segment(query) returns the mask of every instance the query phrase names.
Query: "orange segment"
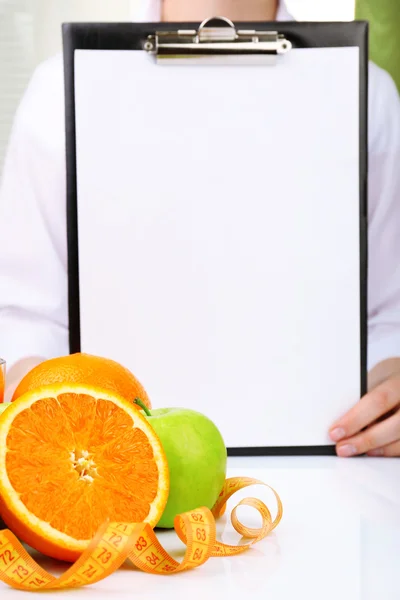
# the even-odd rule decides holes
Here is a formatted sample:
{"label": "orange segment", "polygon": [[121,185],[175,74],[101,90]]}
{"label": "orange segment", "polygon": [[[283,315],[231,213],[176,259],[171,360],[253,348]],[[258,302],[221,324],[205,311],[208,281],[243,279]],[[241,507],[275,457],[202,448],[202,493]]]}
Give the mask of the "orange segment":
{"label": "orange segment", "polygon": [[64,560],[73,561],[82,553],[102,523],[107,519],[132,523],[147,522],[154,528],[165,509],[169,488],[169,477],[167,461],[159,439],[145,417],[131,404],[120,396],[93,387],[76,384],[56,384],[22,395],[0,418],[0,512],[7,525],[26,543],[47,555]]}

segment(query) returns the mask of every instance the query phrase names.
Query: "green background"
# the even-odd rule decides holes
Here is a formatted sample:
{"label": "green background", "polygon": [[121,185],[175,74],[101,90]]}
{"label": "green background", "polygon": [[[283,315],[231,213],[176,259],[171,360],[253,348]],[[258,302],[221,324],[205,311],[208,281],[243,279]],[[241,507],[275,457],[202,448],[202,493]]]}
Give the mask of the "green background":
{"label": "green background", "polygon": [[400,0],[356,0],[356,19],[363,20],[368,20],[370,23],[370,56],[371,60],[388,71],[395,80],[400,91]]}

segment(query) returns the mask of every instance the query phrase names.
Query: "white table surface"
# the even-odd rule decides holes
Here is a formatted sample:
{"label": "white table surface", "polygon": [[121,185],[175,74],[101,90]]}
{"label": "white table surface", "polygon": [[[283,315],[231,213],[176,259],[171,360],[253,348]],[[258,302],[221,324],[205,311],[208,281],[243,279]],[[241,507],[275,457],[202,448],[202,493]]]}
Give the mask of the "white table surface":
{"label": "white table surface", "polygon": [[[347,460],[329,457],[261,457],[259,458],[230,458],[228,476],[248,476],[260,479],[275,488],[280,495],[284,506],[284,517],[275,532],[244,554],[230,558],[213,558],[200,568],[173,576],[158,576],[145,574],[127,566],[104,581],[89,587],[61,592],[60,596],[69,596],[78,600],[104,598],[140,598],[144,600],[174,600],[186,597],[190,600],[227,600],[239,598],[255,600],[291,600],[295,598],[313,600],[400,600],[400,459],[381,459],[363,458]],[[254,495],[264,500],[271,508],[275,509],[273,495],[265,488],[257,485],[237,494],[230,502],[245,496]],[[160,537],[166,548],[176,557],[181,556],[183,547],[173,532],[163,532]],[[225,516],[218,524],[220,540],[231,542],[239,538]],[[40,556],[38,561],[55,575],[63,571],[62,565]],[[22,594],[0,583],[1,600],[13,599]],[[250,525],[257,525],[257,517],[243,508],[243,521]],[[44,596],[33,592],[31,596]]]}

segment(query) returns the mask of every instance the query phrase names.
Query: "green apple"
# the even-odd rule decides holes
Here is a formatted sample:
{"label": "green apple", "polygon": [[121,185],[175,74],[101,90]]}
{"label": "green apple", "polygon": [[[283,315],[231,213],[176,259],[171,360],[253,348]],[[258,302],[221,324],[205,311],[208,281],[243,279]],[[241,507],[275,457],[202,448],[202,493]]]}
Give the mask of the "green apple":
{"label": "green apple", "polygon": [[225,444],[220,432],[214,423],[203,414],[189,409],[175,408],[156,409],[151,412],[138,401],[136,401],[144,411],[150,423],[160,439],[166,455],[170,472],[170,490],[167,505],[157,527],[164,528],[173,528],[175,515],[205,506],[210,509],[214,506],[223,487],[226,477],[227,453]]}

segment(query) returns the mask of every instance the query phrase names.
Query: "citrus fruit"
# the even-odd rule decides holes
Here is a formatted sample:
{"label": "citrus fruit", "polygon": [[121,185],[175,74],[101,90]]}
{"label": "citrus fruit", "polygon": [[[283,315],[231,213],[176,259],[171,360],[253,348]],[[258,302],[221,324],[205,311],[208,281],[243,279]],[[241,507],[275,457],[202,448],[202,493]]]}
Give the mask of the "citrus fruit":
{"label": "citrus fruit", "polygon": [[7,526],[23,541],[47,556],[66,561],[74,561],[81,555],[100,526],[108,518],[112,522],[146,522],[155,527],[165,508],[169,491],[169,474],[167,460],[160,441],[147,419],[129,402],[117,394],[86,385],[74,384],[53,384],[25,394],[7,408],[0,417],[0,514]]}
{"label": "citrus fruit", "polygon": [[34,368],[23,378],[13,394],[12,402],[27,391],[34,390],[45,385],[56,383],[79,383],[91,385],[108,391],[115,392],[127,400],[133,402],[138,397],[150,408],[151,404],[146,392],[141,384],[130,371],[115,361],[105,358],[82,353],[76,353],[71,355],[55,358],[42,362]]}

